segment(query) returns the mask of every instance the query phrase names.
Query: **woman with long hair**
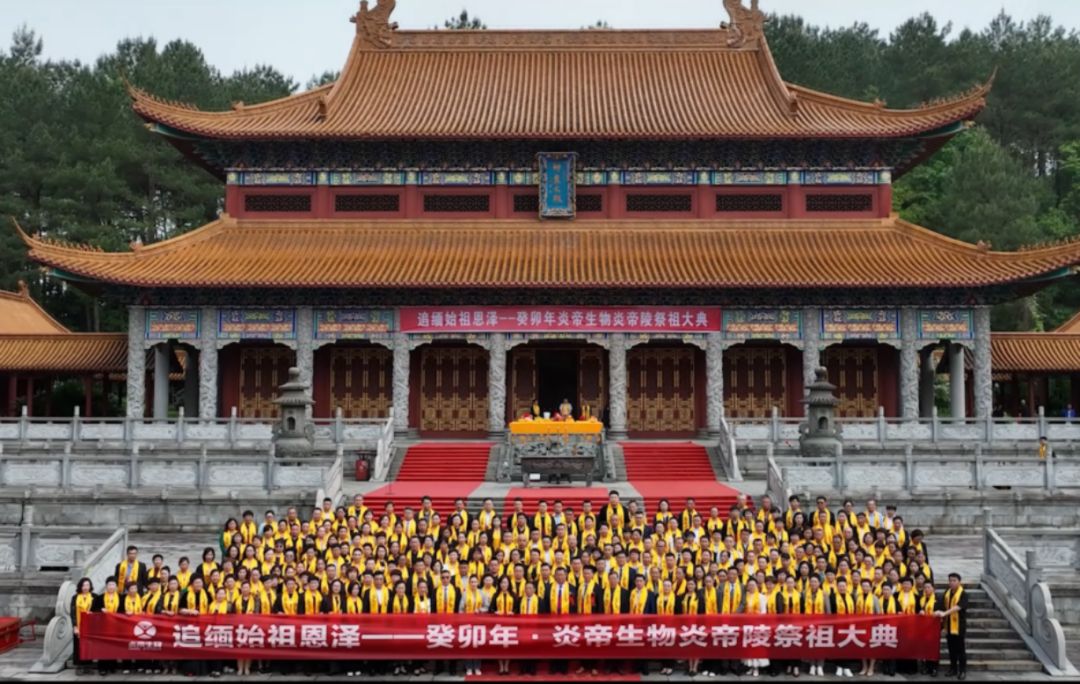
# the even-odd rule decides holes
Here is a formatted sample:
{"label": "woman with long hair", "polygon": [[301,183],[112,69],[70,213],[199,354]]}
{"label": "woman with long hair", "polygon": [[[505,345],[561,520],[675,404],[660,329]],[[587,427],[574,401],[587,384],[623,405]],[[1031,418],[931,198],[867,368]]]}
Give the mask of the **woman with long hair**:
{"label": "woman with long hair", "polygon": [[70,614],[73,627],[73,662],[78,674],[88,674],[87,662],[81,658],[80,649],[80,628],[82,623],[83,615],[91,611],[95,597],[93,593],[93,582],[87,577],[82,577],[76,585],[76,592],[72,599]]}
{"label": "woman with long hair", "polygon": [[[495,594],[490,604],[489,609],[491,613],[502,616],[518,615],[518,601],[512,592],[510,578],[504,575],[500,580]],[[506,659],[498,659],[499,674],[509,674],[510,660]]]}

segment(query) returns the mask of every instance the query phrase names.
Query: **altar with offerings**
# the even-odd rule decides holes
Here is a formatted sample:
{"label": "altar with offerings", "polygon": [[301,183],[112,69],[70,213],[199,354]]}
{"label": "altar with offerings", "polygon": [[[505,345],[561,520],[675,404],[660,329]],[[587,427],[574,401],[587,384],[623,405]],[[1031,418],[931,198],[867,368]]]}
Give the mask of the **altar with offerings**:
{"label": "altar with offerings", "polygon": [[528,487],[533,473],[552,478],[571,479],[575,476],[584,478],[587,486],[591,486],[596,473],[603,474],[603,442],[604,426],[599,420],[593,419],[576,421],[526,418],[511,422],[508,431],[509,448],[515,465],[521,469],[523,486]]}

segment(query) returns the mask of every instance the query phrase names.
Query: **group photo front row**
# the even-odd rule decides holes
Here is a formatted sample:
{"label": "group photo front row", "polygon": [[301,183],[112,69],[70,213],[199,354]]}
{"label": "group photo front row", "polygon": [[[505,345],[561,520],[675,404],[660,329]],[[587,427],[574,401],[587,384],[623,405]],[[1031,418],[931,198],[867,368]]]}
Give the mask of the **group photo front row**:
{"label": "group photo front row", "polygon": [[[305,521],[294,506],[280,516],[268,509],[259,522],[250,510],[226,521],[215,546],[207,546],[195,563],[182,556],[173,569],[156,553],[148,563],[132,545],[102,588],[81,578],[70,606],[75,636],[74,665],[82,672],[95,665],[80,656],[81,629],[88,613],[185,617],[229,615],[256,616],[368,615],[481,614],[504,616],[657,615],[933,616],[939,620],[948,644],[949,676],[966,678],[967,597],[959,574],[950,573],[944,581],[936,580],[923,531],[907,527],[893,505],[881,511],[872,498],[859,508],[850,499],[834,510],[823,495],[807,510],[795,495],[782,510],[766,495],[756,504],[742,494],[724,515],[715,507],[704,513],[688,498],[677,511],[664,499],[653,512],[613,491],[597,511],[587,499],[576,512],[559,500],[538,502],[529,513],[519,498],[504,516],[488,498],[473,512],[459,498],[451,511],[435,511],[428,496],[398,512],[393,502],[374,512],[359,494],[347,507],[326,500]],[[938,673],[937,659],[777,660],[762,658],[726,658],[723,649],[715,649],[715,657],[678,660],[552,659],[546,663],[548,673],[613,674],[625,670],[708,677],[723,675],[856,676]],[[455,658],[406,661],[357,660],[95,661],[98,672],[177,672],[195,676],[265,672],[379,676],[458,672]],[[492,662],[463,660],[465,675],[538,672],[535,659],[499,659]]]}

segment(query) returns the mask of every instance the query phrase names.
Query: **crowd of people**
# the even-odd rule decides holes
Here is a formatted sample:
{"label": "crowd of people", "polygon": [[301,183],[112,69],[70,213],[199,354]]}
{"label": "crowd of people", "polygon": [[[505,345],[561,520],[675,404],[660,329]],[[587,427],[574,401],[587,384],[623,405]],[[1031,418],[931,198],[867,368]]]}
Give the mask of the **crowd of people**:
{"label": "crowd of people", "polygon": [[[767,495],[755,506],[742,494],[729,511],[699,511],[689,498],[677,512],[665,500],[651,513],[613,491],[598,510],[587,500],[574,512],[557,500],[528,513],[520,499],[506,516],[488,499],[474,512],[458,499],[452,511],[435,511],[429,497],[399,512],[391,502],[381,511],[369,510],[361,496],[336,509],[328,498],[305,521],[294,507],[281,516],[267,510],[259,520],[252,510],[226,522],[217,547],[207,547],[195,561],[182,557],[174,570],[157,554],[148,565],[133,545],[98,594],[89,579],[80,580],[71,608],[76,634],[86,611],[174,615],[228,614],[493,613],[504,615],[565,614],[728,614],[933,614],[944,618],[953,675],[964,678],[966,666],[963,645],[967,600],[957,574],[938,585],[922,530],[908,529],[892,505],[881,511],[873,499],[858,508],[850,499],[834,510],[822,496],[807,510],[794,495],[782,511]],[[936,663],[727,660],[720,658],[679,663],[689,674],[710,677],[726,674],[892,675],[900,671],[936,674]],[[240,662],[154,664],[194,675],[264,670],[386,675],[457,671],[454,661],[381,663],[371,662]],[[599,674],[601,662],[574,663],[577,672]],[[466,674],[480,674],[487,664],[465,661]],[[668,661],[657,663],[661,674],[671,674],[678,664]],[[136,664],[98,663],[100,669],[133,668]],[[552,661],[552,671],[566,671],[568,662]],[[509,673],[510,661],[498,661],[498,673]],[[609,661],[603,669],[617,673],[622,663]],[[535,663],[520,661],[522,672],[535,671]],[[638,672],[648,672],[649,662],[637,661]]]}

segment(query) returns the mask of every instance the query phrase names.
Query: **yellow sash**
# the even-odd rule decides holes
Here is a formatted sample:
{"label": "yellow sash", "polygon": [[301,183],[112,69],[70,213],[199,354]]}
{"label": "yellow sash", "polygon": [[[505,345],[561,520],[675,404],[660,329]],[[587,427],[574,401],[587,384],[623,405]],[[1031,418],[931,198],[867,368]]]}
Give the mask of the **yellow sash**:
{"label": "yellow sash", "polygon": [[89,592],[85,594],[79,594],[76,599],[76,628],[81,625],[82,614],[91,610],[94,597],[93,594]]}
{"label": "yellow sash", "polygon": [[[959,603],[964,591],[961,585],[954,594],[951,589],[946,592],[945,599],[946,609],[950,610],[959,605]],[[948,625],[949,634],[958,635],[960,630],[960,613],[959,611],[949,615],[949,627]]]}

